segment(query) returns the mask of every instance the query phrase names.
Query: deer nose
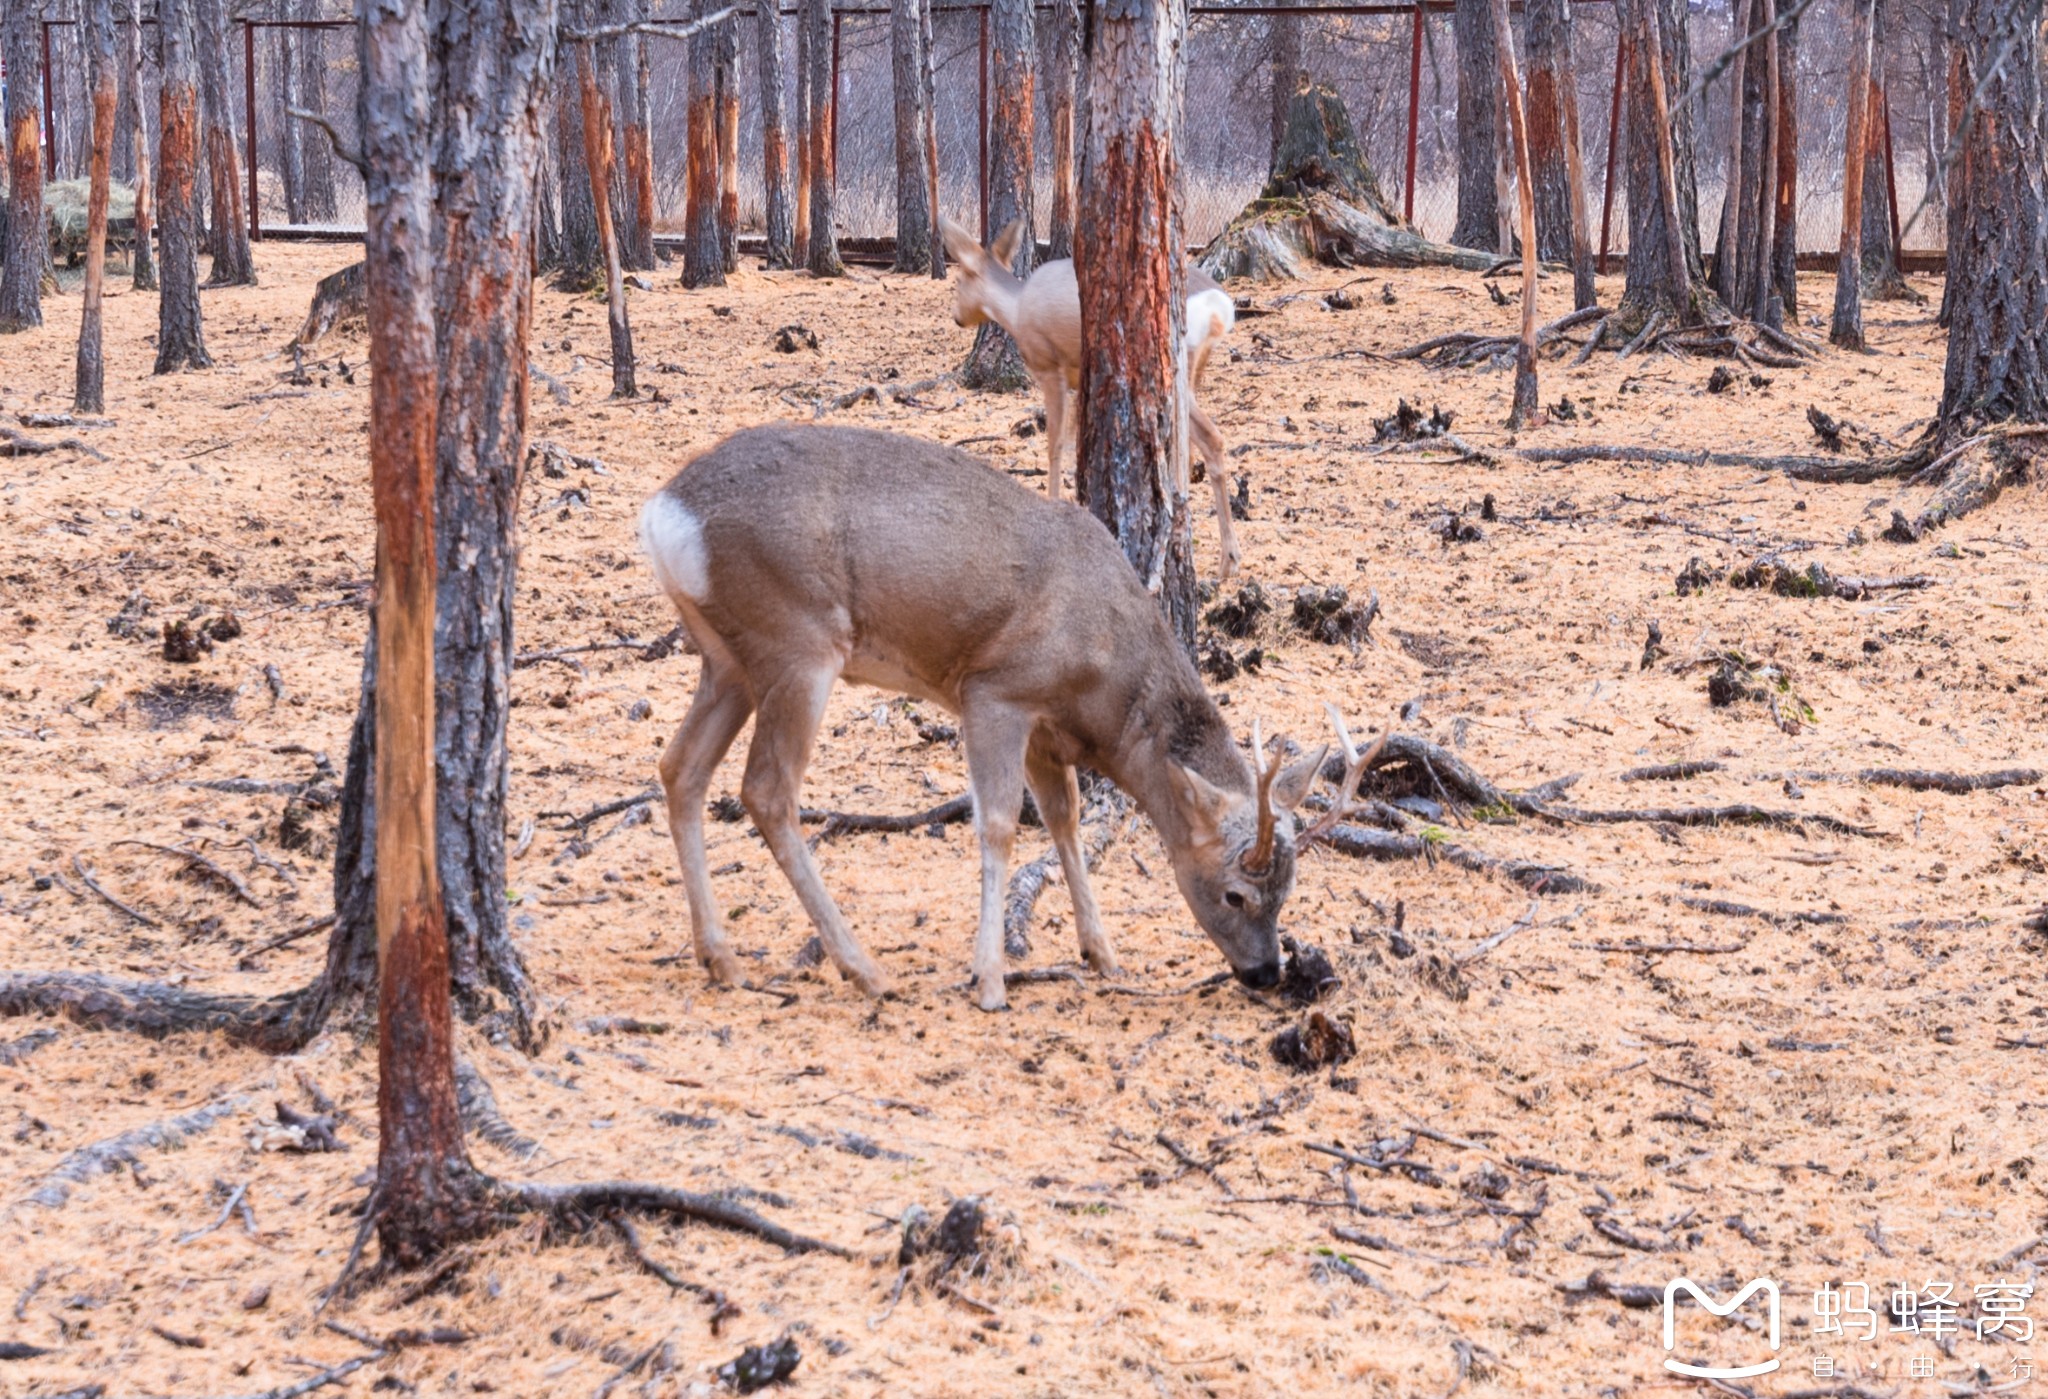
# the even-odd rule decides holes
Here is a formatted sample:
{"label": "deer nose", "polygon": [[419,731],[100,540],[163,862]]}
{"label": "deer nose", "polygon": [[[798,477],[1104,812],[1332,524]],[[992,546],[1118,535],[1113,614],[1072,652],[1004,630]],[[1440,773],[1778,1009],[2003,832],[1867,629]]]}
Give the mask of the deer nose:
{"label": "deer nose", "polygon": [[1278,959],[1262,963],[1252,968],[1236,968],[1234,974],[1240,982],[1250,988],[1261,990],[1269,989],[1278,984],[1281,979],[1281,968]]}

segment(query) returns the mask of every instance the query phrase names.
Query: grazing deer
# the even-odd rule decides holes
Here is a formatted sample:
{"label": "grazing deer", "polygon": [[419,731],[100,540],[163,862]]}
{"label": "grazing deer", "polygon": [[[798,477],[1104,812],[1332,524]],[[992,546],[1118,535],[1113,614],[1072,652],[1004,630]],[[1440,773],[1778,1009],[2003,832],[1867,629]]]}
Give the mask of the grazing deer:
{"label": "grazing deer", "polygon": [[1186,903],[1244,984],[1267,988],[1280,977],[1277,918],[1295,880],[1294,810],[1314,783],[1322,752],[1282,769],[1257,750],[1248,764],[1182,648],[1106,529],[1082,508],[1045,499],[956,449],[872,430],[779,425],[743,430],[692,461],[644,506],[640,532],[655,573],[703,657],[699,688],[659,767],[693,923],[694,952],[720,983],[738,978],[707,869],[702,822],[710,777],[750,714],[756,719],[740,793],[745,807],[841,972],[872,996],[886,990],[886,976],[855,939],[826,889],[799,827],[799,788],[833,683],[842,678],[920,696],[959,714],[981,849],[981,906],[972,970],[980,1007],[1004,1006],[1003,919],[1007,869],[1025,787],[1033,793],[1070,888],[1082,957],[1105,976],[1118,970],[1087,876],[1078,827],[1077,765],[1100,770],[1133,795],[1159,832]]}
{"label": "grazing deer", "polygon": [[[1072,260],[1062,258],[1039,265],[1025,281],[1009,272],[1021,234],[1021,223],[1012,222],[987,250],[957,224],[942,222],[945,246],[960,274],[954,285],[956,323],[971,328],[992,320],[1011,336],[1045,400],[1047,423],[1048,493],[1056,500],[1061,494],[1061,462],[1066,435],[1067,393],[1079,388],[1081,360],[1080,300]],[[1213,489],[1222,552],[1221,577],[1228,581],[1241,562],[1228,501],[1228,477],[1220,431],[1192,398],[1214,349],[1235,322],[1235,306],[1227,292],[1192,264],[1187,271],[1187,305],[1184,338],[1191,391],[1188,406],[1189,428]]]}

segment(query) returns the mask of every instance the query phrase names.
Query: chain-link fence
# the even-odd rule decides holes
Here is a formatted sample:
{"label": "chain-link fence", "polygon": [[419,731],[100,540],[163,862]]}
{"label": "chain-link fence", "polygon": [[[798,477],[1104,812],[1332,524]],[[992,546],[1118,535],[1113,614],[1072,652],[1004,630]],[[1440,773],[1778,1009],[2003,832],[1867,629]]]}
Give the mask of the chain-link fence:
{"label": "chain-link fence", "polygon": [[[1431,238],[1448,238],[1456,213],[1458,63],[1450,0],[1197,4],[1191,5],[1181,154],[1184,224],[1190,244],[1206,243],[1254,196],[1265,179],[1272,142],[1272,95],[1281,53],[1297,54],[1301,74],[1340,93],[1383,190]],[[237,132],[259,233],[359,232],[363,221],[362,182],[315,126],[286,113],[312,110],[354,145],[358,75],[352,22],[295,0],[292,18],[238,20],[231,41]],[[832,41],[838,98],[836,213],[843,238],[886,239],[894,233],[894,121],[888,11],[871,0],[835,9]],[[1923,200],[1946,142],[1946,62],[1939,45],[1939,0],[1891,0],[1882,64],[1896,200],[1906,248],[1924,252],[1945,246],[1940,199]],[[1850,0],[1814,0],[1801,20],[1793,82],[1798,101],[1799,247],[1816,252],[1838,245]],[[985,205],[990,69],[986,0],[935,0],[933,18],[941,207],[954,220],[978,230]],[[1618,22],[1611,0],[1577,0],[1572,38],[1589,209],[1616,254],[1627,242],[1625,111],[1616,132]],[[688,43],[649,35],[647,73],[659,229],[678,234],[683,224]],[[51,178],[77,178],[85,171],[90,122],[83,59],[73,21],[45,21],[47,160]],[[1674,114],[1694,132],[1704,247],[1718,235],[1732,114],[1725,74]],[[740,19],[740,184],[743,225],[757,231],[762,219],[760,100],[754,24]],[[1737,38],[1737,0],[1692,0],[1687,28],[1696,72]],[[1040,237],[1051,208],[1047,29],[1041,22],[1036,143]],[[154,26],[146,26],[142,118],[154,131],[156,95]],[[785,112],[794,112],[794,14],[784,14]],[[686,20],[685,0],[660,0],[655,18]]]}

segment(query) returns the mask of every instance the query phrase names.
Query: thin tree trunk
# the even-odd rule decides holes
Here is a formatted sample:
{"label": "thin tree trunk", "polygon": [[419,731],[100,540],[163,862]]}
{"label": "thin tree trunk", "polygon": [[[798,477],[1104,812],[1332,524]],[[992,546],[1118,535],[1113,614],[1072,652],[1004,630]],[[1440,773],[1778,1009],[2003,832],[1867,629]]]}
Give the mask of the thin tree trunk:
{"label": "thin tree trunk", "polygon": [[157,290],[156,260],[154,238],[152,170],[147,123],[141,110],[144,87],[141,0],[128,0],[128,21],[124,67],[131,75],[131,85],[136,95],[137,112],[132,132],[135,209],[134,253],[132,260],[132,286],[137,291]]}
{"label": "thin tree trunk", "polygon": [[[1743,258],[1745,232],[1742,212],[1752,204],[1745,198],[1746,180],[1753,181],[1755,172],[1745,156],[1755,128],[1750,118],[1751,100],[1749,73],[1750,46],[1742,49],[1734,56],[1729,85],[1730,130],[1723,206],[1714,259],[1709,275],[1709,285],[1726,303],[1739,305],[1738,270]],[[1730,45],[1746,38],[1753,31],[1755,8],[1753,0],[1736,0],[1730,10]]]}
{"label": "thin tree trunk", "polygon": [[1918,296],[1904,278],[1891,220],[1897,204],[1897,191],[1892,187],[1887,148],[1891,142],[1890,113],[1886,72],[1888,0],[1875,0],[1872,16],[1872,67],[1868,92],[1870,108],[1866,121],[1866,147],[1862,244],[1862,270],[1865,297],[1881,300],[1907,300]]}
{"label": "thin tree trunk", "polygon": [[1050,67],[1048,90],[1052,182],[1049,227],[1049,257],[1054,260],[1072,257],[1075,214],[1074,166],[1076,131],[1076,85],[1079,54],[1079,0],[1053,0],[1048,14],[1051,22]]}
{"label": "thin tree trunk", "polygon": [[922,70],[921,0],[892,0],[890,11],[891,61],[896,171],[896,236],[893,272],[924,273],[930,272],[933,219],[929,201],[931,184],[924,143],[924,80]]}
{"label": "thin tree trunk", "polygon": [[35,9],[23,0],[11,0],[0,17],[0,55],[10,76],[6,85],[4,113],[9,177],[4,257],[0,259],[0,332],[15,332],[42,325],[41,292],[47,254],[40,133],[40,27]]}
{"label": "thin tree trunk", "polygon": [[1778,139],[1778,162],[1774,180],[1775,204],[1773,217],[1775,258],[1771,273],[1782,315],[1796,319],[1799,304],[1797,287],[1799,130],[1797,92],[1799,18],[1792,18],[1779,32]]}
{"label": "thin tree trunk", "polygon": [[1941,235],[1942,246],[1946,246],[1946,216],[1948,208],[1948,172],[1943,161],[1951,139],[1948,99],[1950,57],[1943,5],[1932,5],[1926,39],[1920,50],[1920,69],[1926,106],[1925,123],[1924,187],[1928,194],[1923,219],[1931,219],[1934,230]]}
{"label": "thin tree trunk", "polygon": [[[686,235],[683,284],[687,288],[725,285],[725,273],[719,215],[718,109],[719,103],[716,54],[717,38],[711,30],[700,30],[687,38],[689,83],[686,124]],[[691,18],[700,19],[718,9],[718,0],[694,0]]]}
{"label": "thin tree trunk", "polygon": [[718,105],[716,129],[719,164],[719,235],[722,267],[726,273],[736,272],[739,224],[739,171],[738,166],[740,107],[739,72],[739,33],[737,17],[730,17],[716,26],[714,55]]}
{"label": "thin tree trunk", "polygon": [[117,90],[114,23],[111,0],[86,0],[83,13],[84,45],[86,51],[92,111],[92,130],[85,275],[75,377],[74,412],[95,415],[104,412],[104,367],[102,337],[102,303],[112,158],[116,140]]}
{"label": "thin tree trunk", "polygon": [[130,23],[127,5],[123,3],[116,20],[123,31],[117,41],[124,60],[119,65],[117,110],[112,169],[112,177],[115,181],[132,184],[136,181],[134,133],[142,122],[139,68],[131,68],[124,59],[128,49],[127,27]]}
{"label": "thin tree trunk", "polygon": [[197,125],[198,115],[197,71],[193,50],[197,37],[193,20],[193,0],[158,0],[158,24],[161,48],[160,129],[157,209],[160,221],[160,277],[158,352],[154,371],[159,374],[208,367],[213,363],[204,345],[197,279],[199,217]]}
{"label": "thin tree trunk", "polygon": [[807,49],[808,72],[803,76],[809,91],[809,229],[807,266],[815,277],[836,277],[845,274],[837,246],[833,207],[836,178],[836,159],[834,148],[836,96],[832,58],[831,0],[802,0],[802,23],[808,32]]}
{"label": "thin tree trunk", "polygon": [[630,398],[636,395],[634,352],[619,243],[612,219],[609,195],[615,163],[612,142],[614,115],[596,77],[591,42],[575,44],[586,161],[591,172],[593,200],[605,265],[614,398]]}
{"label": "thin tree trunk", "polygon": [[[1018,224],[1022,229],[1010,270],[1026,277],[1037,262],[1034,201],[1035,51],[1033,0],[992,0],[990,14],[994,101],[990,116],[989,221],[992,231]],[[1014,341],[992,318],[981,325],[960,374],[966,387],[987,390],[1010,390],[1025,387],[1030,379]]]}
{"label": "thin tree trunk", "polygon": [[1521,337],[1517,352],[1516,377],[1508,428],[1517,430],[1533,421],[1540,411],[1536,352],[1537,330],[1538,266],[1537,232],[1531,150],[1515,56],[1507,0],[1492,0],[1492,11],[1505,107],[1517,164],[1523,272]]}
{"label": "thin tree trunk", "polygon": [[[286,118],[278,134],[281,179],[285,201],[287,223],[298,225],[306,222],[303,153],[307,142],[325,140],[324,134],[302,122]],[[298,61],[297,50],[310,37],[298,31],[282,28],[273,31],[272,54],[272,72],[279,94],[279,106],[285,112],[305,108],[299,89],[302,66]],[[277,18],[285,18],[285,5],[281,0],[276,10]]]}
{"label": "thin tree trunk", "polygon": [[1544,260],[1566,263],[1573,269],[1575,309],[1583,309],[1597,302],[1594,259],[1578,111],[1577,84],[1571,39],[1570,0],[1529,0],[1525,7],[1527,59],[1527,118],[1535,186],[1538,248]]}
{"label": "thin tree trunk", "polygon": [[604,258],[584,137],[580,92],[572,63],[558,66],[555,85],[555,157],[562,237],[556,284],[561,291],[584,292],[593,289],[603,274]]}
{"label": "thin tree trunk", "polygon": [[1176,190],[1177,140],[1185,67],[1186,0],[1131,0],[1116,7],[1090,6],[1086,43],[1091,105],[1083,146],[1075,261],[1082,320],[1081,417],[1076,466],[1077,497],[1106,525],[1186,646],[1193,646],[1196,601],[1187,495],[1186,370],[1182,341],[1185,304],[1184,240]]}
{"label": "thin tree trunk", "polygon": [[[313,225],[331,225],[338,219],[334,155],[325,133],[300,126],[304,216]],[[325,114],[328,108],[327,48],[330,43],[340,44],[336,31],[307,30],[298,32],[297,54],[300,65],[299,92],[303,109]],[[320,0],[297,0],[295,17],[305,21],[321,18]]]}
{"label": "thin tree trunk", "polygon": [[1862,235],[1864,187],[1870,106],[1868,97],[1872,34],[1871,17],[1872,0],[1852,0],[1847,96],[1848,110],[1842,221],[1835,301],[1830,337],[1835,345],[1854,350],[1866,349],[1861,319]]}
{"label": "thin tree trunk", "polygon": [[229,54],[230,30],[224,0],[194,0],[206,156],[211,196],[210,244],[212,267],[207,284],[211,286],[255,285],[257,281],[250,241],[237,142]]}
{"label": "thin tree trunk", "polygon": [[1291,103],[1303,77],[1301,53],[1301,18],[1293,15],[1274,14],[1267,17],[1268,33],[1270,134],[1268,168],[1276,162],[1285,133]]}
{"label": "thin tree trunk", "polygon": [[1751,272],[1753,287],[1747,312],[1753,321],[1782,329],[1782,308],[1775,302],[1773,275],[1775,263],[1776,177],[1779,161],[1779,126],[1781,71],[1775,0],[1760,0],[1760,19],[1768,32],[1763,44],[1762,148],[1756,181],[1755,224],[1757,231],[1757,252]]}
{"label": "thin tree trunk", "polygon": [[1617,7],[1630,35],[1627,70],[1629,235],[1627,280],[1621,305],[1606,334],[1633,333],[1660,312],[1674,327],[1697,325],[1724,314],[1703,276],[1697,233],[1697,199],[1689,124],[1675,127],[1669,99],[1688,87],[1690,65],[1684,31],[1685,0],[1621,0]]}
{"label": "thin tree trunk", "polygon": [[1456,219],[1450,241],[1458,246],[1498,251],[1501,227],[1498,52],[1488,0],[1457,0],[1453,28],[1458,67],[1456,132],[1458,164]]}
{"label": "thin tree trunk", "polygon": [[779,5],[763,2],[756,5],[756,44],[763,127],[763,176],[765,203],[765,263],[771,269],[786,269],[792,265],[793,240],[790,178],[781,15]]}
{"label": "thin tree trunk", "polygon": [[793,214],[791,244],[791,266],[809,268],[811,178],[810,173],[812,119],[810,85],[810,31],[808,15],[802,0],[798,0],[795,21],[794,143],[793,158]]}
{"label": "thin tree trunk", "polygon": [[929,238],[930,269],[933,279],[942,280],[946,277],[946,257],[942,228],[942,207],[940,201],[940,174],[936,119],[935,69],[936,63],[933,28],[933,0],[919,0],[920,58],[919,70],[923,89],[922,112],[922,134],[929,185],[928,202],[931,215]]}
{"label": "thin tree trunk", "polygon": [[[658,266],[654,239],[655,199],[650,122],[641,75],[648,62],[645,37],[635,32],[604,41],[605,68],[616,105],[615,129],[621,158],[618,233],[622,265],[632,270],[649,271]],[[619,8],[619,22],[646,20],[649,12],[646,0],[629,0]]]}

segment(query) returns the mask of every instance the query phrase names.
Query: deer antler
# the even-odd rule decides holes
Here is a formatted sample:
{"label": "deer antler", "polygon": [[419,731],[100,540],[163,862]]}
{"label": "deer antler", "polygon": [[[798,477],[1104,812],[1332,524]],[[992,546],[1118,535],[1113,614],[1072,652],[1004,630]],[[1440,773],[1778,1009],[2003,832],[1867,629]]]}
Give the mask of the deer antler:
{"label": "deer antler", "polygon": [[1242,858],[1242,866],[1248,874],[1262,875],[1271,869],[1275,839],[1276,815],[1272,808],[1270,796],[1271,788],[1279,770],[1278,761],[1268,762],[1264,750],[1260,721],[1254,718],[1252,728],[1252,756],[1256,785],[1257,823],[1254,843]]}
{"label": "deer antler", "polygon": [[1325,704],[1333,723],[1345,761],[1345,772],[1328,808],[1300,837],[1300,844],[1305,845],[1324,836],[1348,814],[1355,797],[1358,784],[1383,751],[1389,735],[1383,732],[1362,755],[1356,748],[1341,714],[1334,704]]}

